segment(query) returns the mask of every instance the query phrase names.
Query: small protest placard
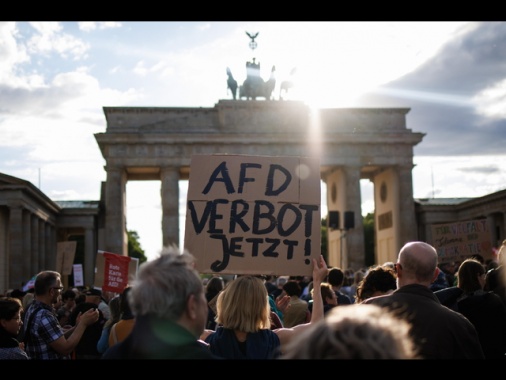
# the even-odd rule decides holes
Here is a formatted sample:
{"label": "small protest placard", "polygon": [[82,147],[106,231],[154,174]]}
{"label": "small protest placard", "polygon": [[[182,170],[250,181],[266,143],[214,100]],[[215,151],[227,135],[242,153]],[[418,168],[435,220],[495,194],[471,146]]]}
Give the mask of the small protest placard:
{"label": "small protest placard", "polygon": [[138,269],[138,259],[109,252],[103,251],[98,251],[96,265],[96,272],[95,276],[94,287],[107,291],[117,293],[121,293],[128,284],[130,280],[135,277]]}
{"label": "small protest placard", "polygon": [[438,253],[439,262],[458,261],[462,261],[474,255],[480,254],[485,260],[493,258],[490,229],[488,224],[487,219],[477,219],[452,223],[440,224],[435,224],[431,226],[433,240],[431,244],[435,247]]}
{"label": "small protest placard", "polygon": [[305,157],[284,157],[229,155],[192,155],[188,188],[185,233],[185,248],[196,257],[196,267],[202,273],[294,275],[312,275],[312,258],[318,258],[321,253],[321,218],[320,167],[318,159]]}

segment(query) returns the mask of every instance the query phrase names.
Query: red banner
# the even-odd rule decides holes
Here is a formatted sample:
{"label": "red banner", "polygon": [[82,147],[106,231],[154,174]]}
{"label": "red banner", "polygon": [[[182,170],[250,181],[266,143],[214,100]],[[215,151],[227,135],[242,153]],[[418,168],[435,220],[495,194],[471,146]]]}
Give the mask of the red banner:
{"label": "red banner", "polygon": [[104,252],[103,255],[105,259],[104,272],[104,281],[102,287],[102,291],[108,291],[117,293],[121,293],[128,284],[128,273],[129,265],[131,258],[127,256],[106,252]]}

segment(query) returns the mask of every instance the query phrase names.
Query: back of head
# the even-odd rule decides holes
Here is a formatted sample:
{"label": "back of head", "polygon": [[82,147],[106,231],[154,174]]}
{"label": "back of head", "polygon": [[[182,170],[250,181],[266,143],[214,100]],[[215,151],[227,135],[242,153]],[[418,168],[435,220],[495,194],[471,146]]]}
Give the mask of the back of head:
{"label": "back of head", "polygon": [[270,309],[268,301],[268,296],[266,288],[262,280],[254,276],[241,276],[229,283],[219,295],[217,301],[217,322],[227,328],[237,330],[244,332],[255,332],[261,329],[270,329]]}
{"label": "back of head", "polygon": [[[323,281],[320,285],[322,299],[324,304],[328,304],[327,300],[330,299],[334,299],[332,298],[337,296],[330,284]],[[315,291],[311,290],[311,296],[313,296],[314,292]]]}
{"label": "back of head", "polygon": [[302,291],[302,290],[298,282],[294,280],[290,280],[283,285],[283,289],[286,293],[287,295],[291,296],[295,296],[299,297],[301,295]]}
{"label": "back of head", "polygon": [[158,258],[144,263],[140,267],[136,278],[132,284],[132,288],[128,296],[131,310],[136,317],[148,315],[167,320],[176,321],[182,316],[185,310],[187,301],[190,295],[198,295],[204,291],[201,279],[193,266],[195,257],[185,250],[182,254],[176,246],[169,246],[162,249]]}
{"label": "back of head", "polygon": [[352,304],[345,307],[339,307],[333,308],[327,313],[326,318],[307,329],[290,341],[286,348],[282,359],[417,359],[415,346],[409,334],[411,326],[407,321],[400,318],[376,305]]}
{"label": "back of head", "polygon": [[25,311],[27,310],[29,306],[32,302],[34,298],[34,293],[28,293],[23,297],[22,304],[23,308]]}
{"label": "back of head", "polygon": [[399,252],[398,261],[401,264],[404,277],[413,283],[418,283],[429,286],[432,283],[436,269],[438,260],[437,252],[434,247],[427,243],[419,241],[413,241],[405,244]]}
{"label": "back of head", "polygon": [[75,292],[71,289],[67,289],[67,290],[63,292],[61,296],[62,296],[62,301],[64,302],[68,300],[75,300],[76,296],[77,296]]}
{"label": "back of head", "polygon": [[43,271],[38,274],[35,281],[34,285],[34,289],[35,295],[40,296],[48,293],[51,287],[55,286],[58,278],[60,278],[60,273],[53,271]]}
{"label": "back of head", "polygon": [[469,294],[481,289],[482,289],[482,285],[480,284],[479,277],[485,275],[485,270],[482,264],[478,260],[474,259],[467,259],[463,261],[458,270],[457,277],[458,275],[458,281],[457,286],[462,289],[464,294]]}
{"label": "back of head", "polygon": [[128,294],[129,294],[132,288],[133,287],[127,286],[120,295],[119,298],[120,318],[123,319],[129,319],[133,318],[133,316],[129,302],[128,298]]}
{"label": "back of head", "polygon": [[343,285],[344,279],[344,273],[340,268],[334,267],[329,270],[328,277],[328,283],[335,287],[339,287]]}
{"label": "back of head", "polygon": [[384,294],[397,288],[396,277],[395,272],[391,268],[384,266],[377,266],[369,269],[363,280],[359,285],[356,291],[357,302],[361,302],[369,298],[377,295]]}
{"label": "back of head", "polygon": [[13,319],[16,315],[22,308],[22,304],[18,297],[0,297],[0,320],[9,320]]}
{"label": "back of head", "polygon": [[121,314],[120,305],[120,296],[116,296],[116,297],[111,298],[108,304],[109,305],[110,313],[110,318],[106,321],[107,326],[109,326],[119,321],[120,319]]}
{"label": "back of head", "polygon": [[224,281],[222,277],[211,277],[208,281],[207,285],[206,286],[206,293],[217,295],[224,287]]}

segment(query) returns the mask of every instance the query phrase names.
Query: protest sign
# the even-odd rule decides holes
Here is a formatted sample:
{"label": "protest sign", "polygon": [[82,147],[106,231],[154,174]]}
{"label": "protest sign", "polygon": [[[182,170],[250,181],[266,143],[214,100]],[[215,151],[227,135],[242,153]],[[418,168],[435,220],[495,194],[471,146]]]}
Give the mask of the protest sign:
{"label": "protest sign", "polygon": [[217,155],[192,155],[186,209],[185,248],[196,257],[196,268],[202,273],[294,275],[312,275],[312,258],[318,258],[321,253],[321,218],[320,167],[318,159],[305,157],[277,157],[215,154]]}
{"label": "protest sign", "polygon": [[77,245],[77,241],[65,241],[63,242],[58,242],[57,244],[56,267],[56,271],[63,275],[70,275],[72,272],[72,266],[74,262],[75,254]]}
{"label": "protest sign", "polygon": [[74,286],[76,287],[80,286],[84,286],[84,284],[83,269],[82,264],[73,264],[73,274]]}
{"label": "protest sign", "polygon": [[432,236],[433,240],[431,244],[437,249],[439,262],[462,261],[474,255],[480,254],[485,260],[493,258],[490,228],[486,219],[477,219],[473,220],[452,223],[440,224],[435,224],[431,226]]}
{"label": "protest sign", "polygon": [[94,287],[107,291],[118,293],[121,293],[131,280],[136,276],[138,268],[138,259],[113,253],[102,251],[98,251],[96,263],[96,269]]}

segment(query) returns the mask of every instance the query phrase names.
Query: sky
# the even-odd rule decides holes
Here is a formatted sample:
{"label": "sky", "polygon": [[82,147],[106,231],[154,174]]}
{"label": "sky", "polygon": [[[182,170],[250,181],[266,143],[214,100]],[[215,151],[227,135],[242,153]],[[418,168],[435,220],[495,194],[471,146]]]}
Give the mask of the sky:
{"label": "sky", "polygon": [[[426,134],[414,150],[413,189],[415,198],[452,197],[478,197],[506,188],[506,22],[378,22],[230,22],[117,22],[0,22],[0,172],[31,182],[53,200],[99,200],[101,181],[106,180],[105,163],[93,134],[107,131],[103,107],[213,107],[222,99],[232,99],[226,84],[228,66],[240,85],[246,77],[245,63],[255,58],[261,65],[261,76],[267,81],[272,67],[276,67],[275,101],[298,100],[314,108],[365,107],[410,108],[406,117],[408,129]],[[127,183],[127,228],[139,233],[141,245],[149,259],[156,257],[161,247],[161,206],[158,181],[131,182]],[[362,180],[362,213],[373,212],[372,183]],[[180,212],[184,217],[187,181],[180,181]],[[279,84],[290,79],[294,86],[281,94]],[[255,50],[250,47],[251,39],[246,33],[257,34]],[[322,216],[326,211],[325,189],[322,184]],[[181,221],[181,245],[185,226]]]}

